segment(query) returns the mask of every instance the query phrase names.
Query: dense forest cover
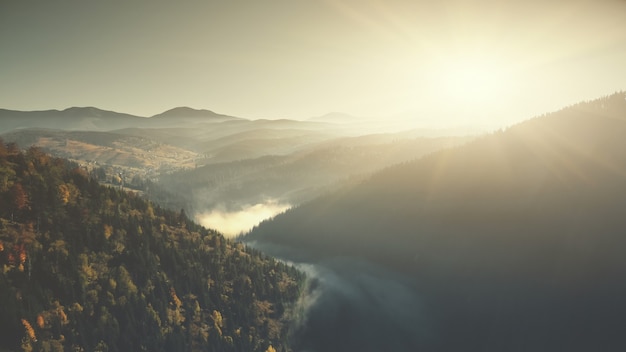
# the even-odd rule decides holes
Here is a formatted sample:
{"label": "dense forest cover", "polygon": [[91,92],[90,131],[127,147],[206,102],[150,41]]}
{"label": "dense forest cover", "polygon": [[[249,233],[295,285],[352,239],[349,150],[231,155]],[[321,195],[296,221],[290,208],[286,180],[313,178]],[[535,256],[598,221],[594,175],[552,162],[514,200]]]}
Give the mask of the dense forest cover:
{"label": "dense forest cover", "polygon": [[0,350],[67,351],[289,351],[288,342],[290,321],[304,276],[292,267],[225,239],[220,233],[195,225],[184,213],[165,210],[133,194],[101,185],[84,170],[62,159],[54,158],[34,147],[22,152],[16,144],[0,143]]}

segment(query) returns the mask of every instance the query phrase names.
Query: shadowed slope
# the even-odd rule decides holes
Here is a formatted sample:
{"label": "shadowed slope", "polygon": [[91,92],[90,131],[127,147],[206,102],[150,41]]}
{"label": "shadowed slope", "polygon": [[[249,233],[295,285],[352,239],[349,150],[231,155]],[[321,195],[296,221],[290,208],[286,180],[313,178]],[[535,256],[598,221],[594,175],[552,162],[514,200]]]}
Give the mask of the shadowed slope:
{"label": "shadowed slope", "polygon": [[248,237],[264,243],[276,243],[300,249],[299,258],[316,259],[337,256],[354,256],[377,262],[411,277],[429,309],[424,314],[440,336],[426,346],[440,350],[618,350],[626,347],[620,328],[626,326],[625,285],[626,263],[623,256],[626,200],[626,104],[624,92],[594,101],[583,103],[526,122],[460,147],[436,153],[418,161],[389,168],[357,186],[306,204],[259,226]]}

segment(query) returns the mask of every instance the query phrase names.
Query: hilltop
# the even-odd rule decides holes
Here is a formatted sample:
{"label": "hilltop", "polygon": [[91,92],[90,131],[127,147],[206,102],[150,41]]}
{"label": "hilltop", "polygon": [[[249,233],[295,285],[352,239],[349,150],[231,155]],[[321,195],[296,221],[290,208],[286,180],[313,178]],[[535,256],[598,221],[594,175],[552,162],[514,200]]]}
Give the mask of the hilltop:
{"label": "hilltop", "polygon": [[199,110],[188,107],[177,107],[151,117],[155,119],[176,118],[197,118],[204,119],[225,120],[236,119],[240,120],[241,118],[234,117],[226,115],[216,113],[210,110],[202,109]]}

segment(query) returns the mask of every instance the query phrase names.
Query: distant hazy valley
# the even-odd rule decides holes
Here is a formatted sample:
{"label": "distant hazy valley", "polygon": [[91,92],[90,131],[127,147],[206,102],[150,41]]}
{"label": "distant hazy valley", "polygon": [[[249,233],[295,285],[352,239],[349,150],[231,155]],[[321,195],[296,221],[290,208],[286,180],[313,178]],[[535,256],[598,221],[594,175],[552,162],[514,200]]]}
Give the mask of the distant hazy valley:
{"label": "distant hazy valley", "polygon": [[[360,177],[381,168],[420,157],[435,150],[461,144],[471,139],[464,131],[440,130],[402,130],[396,121],[387,126],[344,114],[330,114],[305,121],[285,120],[248,120],[190,108],[176,108],[148,118],[90,108],[70,108],[65,110],[22,112],[0,110],[1,136],[5,142],[15,142],[21,147],[38,146],[53,155],[76,161],[91,171],[97,170],[101,182],[145,192],[148,197],[170,208],[184,209],[199,221],[213,228],[222,228],[225,224],[211,224],[210,219],[227,223],[229,214],[239,214],[241,226],[228,226],[230,236],[247,230],[264,218],[327,192],[346,179]],[[241,216],[246,209],[256,209],[258,215],[248,218]]]}

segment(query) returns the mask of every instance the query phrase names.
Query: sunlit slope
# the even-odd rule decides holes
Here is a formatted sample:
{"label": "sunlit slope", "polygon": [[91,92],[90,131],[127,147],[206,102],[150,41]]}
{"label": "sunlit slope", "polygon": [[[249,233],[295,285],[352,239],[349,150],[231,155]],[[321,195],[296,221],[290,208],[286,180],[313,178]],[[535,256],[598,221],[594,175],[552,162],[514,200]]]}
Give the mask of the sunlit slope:
{"label": "sunlit slope", "polygon": [[0,135],[6,143],[16,143],[20,146],[37,146],[54,155],[78,161],[83,163],[96,162],[100,165],[110,165],[125,168],[134,168],[143,170],[152,169],[158,171],[166,171],[184,168],[193,168],[201,155],[157,140],[113,132],[87,131],[69,131],[38,129],[22,129]]}
{"label": "sunlit slope", "polygon": [[434,324],[455,338],[440,343],[447,348],[464,346],[468,350],[491,344],[487,350],[509,350],[515,346],[526,348],[604,348],[626,345],[618,326],[625,327],[626,261],[624,256],[626,215],[626,94],[620,93],[533,119],[457,148],[436,153],[421,160],[387,169],[356,187],[309,203],[262,224],[250,234],[251,239],[298,248],[304,257],[355,256],[373,260],[410,275],[419,287]]}

